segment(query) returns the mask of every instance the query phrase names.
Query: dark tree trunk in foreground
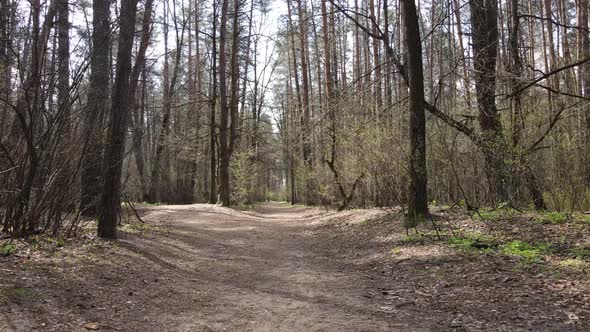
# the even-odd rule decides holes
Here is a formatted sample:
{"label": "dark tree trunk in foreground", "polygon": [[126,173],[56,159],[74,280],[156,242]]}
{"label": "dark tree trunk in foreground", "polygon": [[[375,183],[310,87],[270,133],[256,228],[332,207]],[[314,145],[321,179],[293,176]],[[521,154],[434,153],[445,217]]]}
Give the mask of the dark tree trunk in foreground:
{"label": "dark tree trunk in foreground", "polygon": [[424,95],[422,51],[418,17],[414,0],[403,0],[404,36],[407,53],[408,62],[407,63],[409,90],[410,132],[410,164],[409,170],[410,180],[408,196],[408,216],[406,226],[411,227],[415,226],[428,215],[427,194],[427,183],[425,127]]}
{"label": "dark tree trunk in foreground", "polygon": [[131,63],[137,5],[137,0],[121,0],[120,27],[116,70],[111,107],[109,136],[105,152],[105,170],[101,209],[101,213],[98,226],[98,237],[113,239],[117,238],[117,222],[120,211],[120,193],[123,156],[129,112],[128,103],[131,69]]}
{"label": "dark tree trunk in foreground", "polygon": [[503,130],[496,104],[496,68],[498,48],[498,3],[494,0],[471,0],[470,4],[472,28],[472,40],[474,52],[475,85],[479,114],[479,124],[482,132],[481,145],[486,164],[486,169],[491,190],[494,201],[507,201],[509,193],[508,189],[507,148],[503,135]]}
{"label": "dark tree trunk in foreground", "polygon": [[[70,101],[69,95],[70,93],[70,69],[69,65],[70,59],[69,20],[69,9],[68,0],[58,0],[57,6],[58,30],[57,28],[58,44],[57,58],[58,62],[57,103],[58,131],[61,136],[61,141],[58,143],[57,150],[58,157],[55,164],[58,168],[58,175],[56,179],[56,187],[62,188],[61,195],[53,195],[53,206],[55,206],[59,214],[73,208],[72,203],[67,195],[71,180],[71,159],[68,155],[70,150],[71,138]],[[55,222],[54,227],[60,225]]]}
{"label": "dark tree trunk in foreground", "polygon": [[108,107],[109,89],[109,73],[110,69],[109,58],[110,27],[109,22],[109,7],[110,1],[104,0],[93,0],[93,19],[92,52],[90,58],[90,78],[87,108],[83,116],[83,123],[86,149],[82,161],[82,173],[81,180],[82,188],[80,207],[81,215],[94,216],[99,215],[99,206],[102,189],[102,145],[103,139],[101,131]]}

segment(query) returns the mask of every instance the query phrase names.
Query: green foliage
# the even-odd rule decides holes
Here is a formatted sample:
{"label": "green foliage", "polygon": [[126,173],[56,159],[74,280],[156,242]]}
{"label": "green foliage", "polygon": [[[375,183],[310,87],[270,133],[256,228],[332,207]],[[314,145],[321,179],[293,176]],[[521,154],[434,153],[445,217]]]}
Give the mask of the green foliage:
{"label": "green foliage", "polygon": [[579,210],[584,211],[590,209],[590,190],[585,190],[581,188],[583,181],[581,180],[577,181],[574,179],[569,179],[566,181],[555,185],[550,192],[546,192],[542,195],[547,203],[549,209],[558,211]]}
{"label": "green foliage", "polygon": [[574,247],[569,250],[570,256],[571,256],[576,259],[583,260],[585,260],[590,259],[590,248],[586,247]]}
{"label": "green foliage", "polygon": [[590,225],[590,214],[584,214],[578,213],[580,214],[574,214],[573,217],[576,221],[586,225]]}
{"label": "green foliage", "polygon": [[422,245],[426,243],[429,239],[429,237],[419,234],[411,234],[398,241],[398,245],[402,246],[407,245]]}
{"label": "green foliage", "polygon": [[545,243],[533,244],[526,243],[520,240],[514,240],[505,244],[500,247],[502,253],[507,255],[520,257],[525,263],[535,263],[539,262],[543,260],[543,256],[550,252],[550,245]]}
{"label": "green foliage", "polygon": [[583,260],[574,258],[575,259],[566,259],[560,262],[559,264],[563,267],[570,268],[578,270],[582,270],[586,269],[589,265],[589,263]]}
{"label": "green foliage", "polygon": [[467,249],[467,248],[471,248],[472,246],[475,242],[473,239],[456,237],[451,237],[448,241],[449,246],[456,248]]}
{"label": "green foliage", "polygon": [[567,214],[562,212],[553,211],[544,213],[540,216],[535,218],[534,220],[539,223],[546,224],[560,224],[566,222],[569,218]]}
{"label": "green foliage", "polygon": [[447,243],[452,247],[466,252],[475,251],[481,251],[488,252],[494,249],[498,244],[498,239],[490,235],[485,234],[481,233],[467,233],[461,236],[455,236],[448,238]]}
{"label": "green foliage", "polygon": [[7,243],[3,245],[0,245],[0,256],[7,256],[9,255],[16,250],[16,245],[12,243]]}
{"label": "green foliage", "polygon": [[503,208],[497,209],[493,209],[485,208],[477,211],[473,218],[477,220],[482,220],[493,221],[512,218],[512,217],[516,216],[520,213],[513,209]]}
{"label": "green foliage", "polygon": [[63,247],[65,244],[65,240],[62,238],[50,238],[52,237],[46,239],[46,241],[47,243],[52,244],[59,248]]}
{"label": "green foliage", "polygon": [[231,168],[233,179],[232,200],[239,205],[251,205],[256,200],[258,173],[258,168],[251,152],[247,151],[235,153],[235,158],[233,158]]}

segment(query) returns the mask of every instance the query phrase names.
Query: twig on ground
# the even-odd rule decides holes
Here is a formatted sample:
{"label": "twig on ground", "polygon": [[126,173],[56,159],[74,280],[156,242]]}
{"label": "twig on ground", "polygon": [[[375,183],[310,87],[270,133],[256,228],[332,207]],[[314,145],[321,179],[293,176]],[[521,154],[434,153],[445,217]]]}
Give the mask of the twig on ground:
{"label": "twig on ground", "polygon": [[134,213],[134,214],[138,220],[142,223],[145,223],[141,218],[138,213],[134,205],[133,204],[125,194],[124,197],[127,203],[130,207]]}

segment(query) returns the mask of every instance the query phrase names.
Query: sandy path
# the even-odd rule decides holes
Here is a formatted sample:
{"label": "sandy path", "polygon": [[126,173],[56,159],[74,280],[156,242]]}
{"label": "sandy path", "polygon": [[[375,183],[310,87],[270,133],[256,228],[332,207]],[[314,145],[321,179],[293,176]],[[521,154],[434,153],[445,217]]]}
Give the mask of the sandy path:
{"label": "sandy path", "polygon": [[370,289],[375,289],[374,280],[330,256],[330,252],[316,248],[317,239],[305,229],[311,218],[303,210],[276,203],[268,203],[253,213],[245,213],[203,205],[153,207],[146,219],[154,221],[170,220],[171,235],[121,241],[123,247],[159,266],[175,300],[165,300],[162,308],[143,307],[150,319],[136,323],[156,329],[160,327],[180,331],[208,330],[251,331],[388,331],[405,328],[403,324],[393,324],[391,314],[382,311],[367,295]]}
{"label": "sandy path", "polygon": [[339,258],[336,247],[328,246],[312,225],[320,212],[269,202],[254,212],[242,212],[204,204],[148,207],[144,219],[148,222],[139,233],[133,231],[121,232],[118,242],[88,241],[67,243],[64,247],[40,252],[33,258],[21,255],[4,258],[0,271],[0,331],[85,331],[91,328],[107,331],[385,331],[418,329],[425,324],[417,315],[401,310],[384,309],[377,299],[385,279],[357,268]]}
{"label": "sandy path", "polygon": [[439,244],[404,245],[405,237],[398,222],[364,222],[372,216],[384,214],[376,210],[349,211],[340,213],[290,207],[284,204],[270,203],[262,205],[256,212],[242,212],[204,204],[144,208],[146,224],[127,225],[116,242],[79,238],[68,240],[62,249],[51,243],[41,249],[0,258],[0,331],[87,331],[85,327],[98,327],[100,331],[413,331],[421,330],[450,331],[588,331],[588,292],[586,274],[564,270],[548,270],[546,265],[524,271],[513,258],[499,255],[468,256]]}

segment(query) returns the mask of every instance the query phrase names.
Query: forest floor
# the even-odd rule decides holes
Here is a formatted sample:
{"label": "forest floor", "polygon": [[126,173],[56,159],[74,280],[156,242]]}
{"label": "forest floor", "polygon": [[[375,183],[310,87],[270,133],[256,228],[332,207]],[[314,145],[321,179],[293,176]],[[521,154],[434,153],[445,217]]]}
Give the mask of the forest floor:
{"label": "forest floor", "polygon": [[283,203],[266,203],[248,211],[238,211],[205,204],[141,207],[140,211],[146,223],[133,222],[122,227],[119,242],[96,240],[90,224],[76,237],[69,239],[34,237],[10,246],[0,243],[5,252],[0,257],[0,331],[333,331],[484,330],[507,331],[590,331],[590,223],[585,215],[576,216],[515,214],[511,212],[485,211],[471,216],[461,211],[446,210],[435,211],[439,235],[429,223],[407,236],[400,222],[401,213],[376,209],[339,212],[290,206]]}

